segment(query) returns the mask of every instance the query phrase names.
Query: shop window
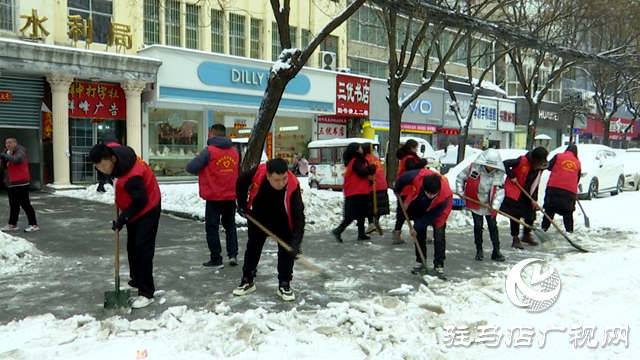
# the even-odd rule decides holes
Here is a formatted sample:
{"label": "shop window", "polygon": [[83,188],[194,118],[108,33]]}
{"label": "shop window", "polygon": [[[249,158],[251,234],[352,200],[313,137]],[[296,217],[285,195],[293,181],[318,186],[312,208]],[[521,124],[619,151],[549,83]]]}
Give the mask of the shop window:
{"label": "shop window", "polygon": [[199,42],[199,28],[200,6],[193,4],[186,4],[185,28],[186,38],[186,47],[192,49],[200,49]]}
{"label": "shop window", "polygon": [[92,27],[91,34],[93,42],[97,43],[106,44],[108,41],[111,28],[111,24],[113,13],[113,4],[112,0],[68,0],[67,3],[68,11],[68,15],[78,15],[84,20],[92,19]]}
{"label": "shop window", "polygon": [[297,154],[308,158],[308,144],[311,138],[313,122],[309,119],[285,118],[275,118],[275,136],[274,140],[275,156],[282,158],[292,166],[294,158]]}
{"label": "shop window", "polygon": [[229,16],[229,40],[230,54],[237,56],[246,56],[245,51],[245,16],[231,13]]}
{"label": "shop window", "polygon": [[203,111],[164,109],[149,109],[149,164],[157,176],[187,176],[192,175],[186,172],[186,165],[204,148],[208,135],[204,128]]}
{"label": "shop window", "polygon": [[143,16],[144,20],[143,24],[144,40],[144,44],[150,45],[160,43],[159,33],[160,21],[159,8],[160,10],[160,0],[144,0],[143,9]]}
{"label": "shop window", "polygon": [[180,11],[180,0],[165,0],[165,44],[171,46],[180,46],[180,20],[181,16]]}
{"label": "shop window", "polygon": [[262,20],[251,18],[251,42],[250,57],[256,59],[260,59],[261,49],[261,38],[262,24]]}
{"label": "shop window", "polygon": [[223,31],[224,17],[224,13],[220,10],[211,9],[211,51],[218,53],[224,53],[224,44],[223,40],[224,38]]}
{"label": "shop window", "polygon": [[14,31],[15,8],[13,2],[15,0],[0,0],[0,30]]}

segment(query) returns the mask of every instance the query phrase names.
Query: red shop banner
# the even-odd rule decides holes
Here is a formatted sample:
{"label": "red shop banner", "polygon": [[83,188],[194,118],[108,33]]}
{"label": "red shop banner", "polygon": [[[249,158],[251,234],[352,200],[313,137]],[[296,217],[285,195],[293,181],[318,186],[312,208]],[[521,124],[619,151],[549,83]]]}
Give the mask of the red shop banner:
{"label": "red shop banner", "polygon": [[124,90],[119,85],[84,82],[74,82],[70,85],[69,92],[69,118],[76,118],[108,119],[113,120],[126,120],[126,99]]}
{"label": "red shop banner", "polygon": [[268,160],[272,160],[273,148],[273,134],[272,132],[268,132],[266,140],[266,153]]}
{"label": "red shop banner", "polygon": [[350,116],[369,117],[370,84],[370,79],[352,76],[344,74],[336,74],[336,115]]}
{"label": "red shop banner", "polygon": [[[611,140],[622,140],[622,131],[628,126],[631,121],[630,119],[624,119],[616,117],[612,117],[609,126],[610,133],[609,138]],[[590,133],[594,135],[604,135],[604,124],[596,118],[590,116],[587,121],[587,128],[585,133]],[[638,122],[636,121],[632,126],[632,128],[626,133],[627,140],[630,140],[634,137],[638,136]]]}

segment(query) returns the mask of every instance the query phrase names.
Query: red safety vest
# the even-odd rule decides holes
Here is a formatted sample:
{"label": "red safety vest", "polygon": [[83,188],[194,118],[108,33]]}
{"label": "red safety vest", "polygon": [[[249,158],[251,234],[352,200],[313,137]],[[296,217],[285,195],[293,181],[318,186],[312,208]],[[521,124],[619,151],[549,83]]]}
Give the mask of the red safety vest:
{"label": "red safety vest", "polygon": [[30,182],[30,174],[27,156],[25,151],[21,149],[24,153],[24,161],[19,164],[13,163],[9,161],[6,161],[8,175],[10,184],[15,183],[26,182]]}
{"label": "red safety vest", "polygon": [[[256,173],[253,178],[251,186],[249,190],[249,197],[247,205],[247,209],[251,209],[253,202],[259,191],[260,186],[266,178],[267,172],[267,167],[266,162],[258,166]],[[290,210],[290,202],[292,194],[294,193],[299,186],[299,181],[295,175],[290,171],[288,170],[287,183],[287,189],[284,201],[290,228],[293,232],[293,225]]]}
{"label": "red safety vest", "polygon": [[547,184],[547,187],[552,187],[566,190],[574,194],[577,194],[578,186],[578,178],[581,167],[581,163],[575,154],[569,150],[556,155],[556,160]]}
{"label": "red safety vest", "polygon": [[[427,210],[428,211],[434,207],[442,203],[453,195],[453,193],[446,177],[436,172],[426,169],[422,169],[414,179],[411,186],[406,186],[405,189],[409,188],[411,192],[405,202],[405,208],[409,208],[410,203],[417,197],[420,191],[422,191],[422,182],[424,177],[429,175],[436,174],[440,176],[441,185],[441,189],[437,197],[433,199],[431,204]],[[452,209],[452,199],[450,199],[446,208],[443,212],[434,222],[434,227],[437,228],[444,226]]]}
{"label": "red safety vest", "polygon": [[[517,167],[513,169],[514,174],[515,172],[517,182],[523,187],[525,183],[528,174],[531,169],[531,166],[526,156],[520,156],[520,161]],[[516,201],[520,198],[521,190],[514,184],[510,178],[506,178],[504,187],[505,191],[505,196]],[[533,194],[537,188],[539,184],[542,172],[539,172],[537,177],[534,181],[530,189],[524,189],[529,191],[529,194]]]}
{"label": "red safety vest", "polygon": [[[141,212],[128,221],[133,222],[157,206],[161,198],[160,190],[155,176],[152,169],[138,156],[137,160],[131,170],[126,174],[116,179],[115,184],[115,191],[116,203],[119,209],[123,211],[131,205],[132,199],[125,189],[126,182],[131,178],[137,176],[141,176],[145,185],[148,200],[146,205]],[[110,145],[110,144],[106,146],[120,146],[116,144]]]}
{"label": "red safety vest", "polygon": [[[418,156],[412,155],[407,155],[401,159],[399,165],[396,180],[400,178],[402,175],[408,171],[406,168],[406,163],[409,158],[413,158],[417,163],[420,160]],[[411,192],[410,188],[407,187],[402,191],[401,196],[409,196]]]}
{"label": "red safety vest", "polygon": [[384,169],[381,162],[378,158],[371,154],[367,154],[365,157],[368,163],[376,165],[375,182],[376,180],[376,191],[387,190],[388,187],[385,174]]}
{"label": "red safety vest", "polygon": [[236,199],[236,184],[238,177],[238,171],[239,155],[235,148],[222,149],[211,145],[207,147],[210,154],[209,163],[199,171],[199,194],[202,199],[209,201],[223,201]]}
{"label": "red safety vest", "polygon": [[[478,192],[478,187],[480,182],[481,176],[478,172],[478,177],[475,179],[468,177],[466,181],[465,188],[464,192],[466,196],[474,200],[479,201]],[[467,201],[465,206],[469,209],[474,210],[479,210],[481,205],[468,201]],[[488,205],[491,205],[495,196],[497,190],[497,186],[493,185],[492,188]],[[491,213],[492,216],[496,216],[498,214],[493,210]],[[471,175],[473,164],[469,168]]]}
{"label": "red safety vest", "polygon": [[[355,195],[365,195],[369,194],[371,188],[369,184],[369,178],[367,177],[363,178],[358,176],[353,169],[356,158],[353,158],[349,163],[345,171],[343,188],[344,196],[347,197]],[[365,162],[365,167],[369,165]]]}

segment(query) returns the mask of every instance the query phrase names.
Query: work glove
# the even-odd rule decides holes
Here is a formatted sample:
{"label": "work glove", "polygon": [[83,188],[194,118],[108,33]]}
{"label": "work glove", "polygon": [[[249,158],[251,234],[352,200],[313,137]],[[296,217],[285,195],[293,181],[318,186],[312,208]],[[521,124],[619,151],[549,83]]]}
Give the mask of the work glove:
{"label": "work glove", "polygon": [[246,219],[246,210],[242,207],[238,207],[237,210],[238,215],[242,216],[241,217]]}
{"label": "work glove", "polygon": [[122,229],[124,225],[119,222],[115,221],[112,221],[112,230],[114,231],[118,230],[117,231],[123,230]]}
{"label": "work glove", "polygon": [[368,167],[370,172],[373,174],[377,173],[376,172],[376,166],[374,165],[369,165]]}
{"label": "work glove", "polygon": [[0,153],[0,159],[5,160],[6,160],[6,158],[7,154],[5,153]]}

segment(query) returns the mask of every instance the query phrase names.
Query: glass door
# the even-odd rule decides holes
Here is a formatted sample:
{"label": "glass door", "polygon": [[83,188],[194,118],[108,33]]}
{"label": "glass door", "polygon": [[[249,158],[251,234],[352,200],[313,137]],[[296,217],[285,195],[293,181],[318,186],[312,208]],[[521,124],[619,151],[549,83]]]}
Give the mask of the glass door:
{"label": "glass door", "polygon": [[120,143],[122,143],[122,137],[126,124],[124,121],[112,120],[106,120],[99,122],[94,119],[70,119],[71,166],[72,176],[72,183],[93,183],[98,181],[97,173],[93,164],[89,158],[89,152],[92,147],[100,142],[103,135],[108,132],[114,132]]}

